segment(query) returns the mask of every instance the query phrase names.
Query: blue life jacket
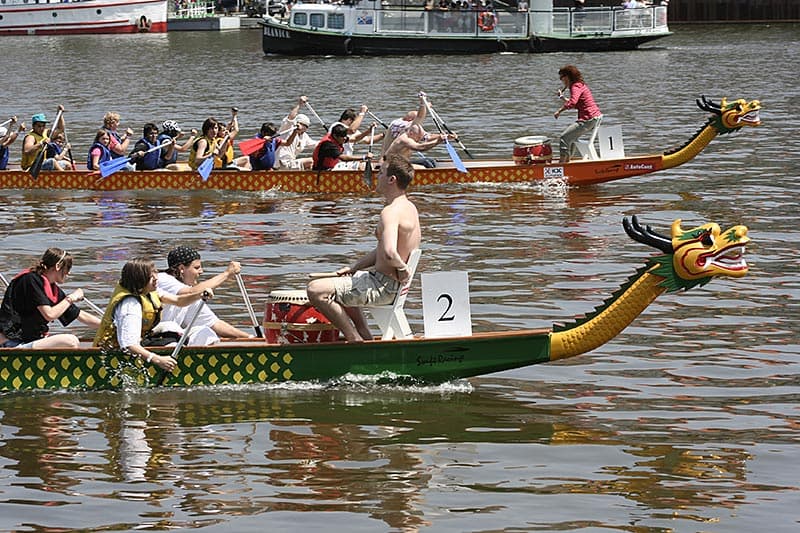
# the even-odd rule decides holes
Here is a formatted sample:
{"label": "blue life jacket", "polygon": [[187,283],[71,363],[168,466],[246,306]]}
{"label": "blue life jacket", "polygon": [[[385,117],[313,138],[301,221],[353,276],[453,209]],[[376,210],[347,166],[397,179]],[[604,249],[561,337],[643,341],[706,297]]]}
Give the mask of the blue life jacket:
{"label": "blue life jacket", "polygon": [[[115,139],[117,143],[121,144],[122,142],[120,135],[116,132],[106,128],[102,128],[109,134],[109,136]],[[109,150],[110,158],[112,159],[121,157],[125,156],[122,154],[118,154]]]}
{"label": "blue life jacket", "polygon": [[91,153],[93,149],[99,147],[101,150],[101,155],[98,161],[98,165],[104,162],[112,159],[111,152],[108,147],[100,143],[95,142],[91,146],[88,153],[87,158],[87,170],[99,170],[99,168],[93,168],[92,163],[92,158]]}
{"label": "blue life jacket", "polygon": [[[154,170],[159,168],[160,150],[156,150],[145,154],[143,158],[136,161],[136,170]],[[136,144],[143,143],[147,146],[147,150],[154,148],[159,145],[158,143],[154,144],[149,143],[146,138],[142,138]]]}
{"label": "blue life jacket", "polygon": [[[264,145],[260,150],[249,156],[251,166],[253,170],[271,170],[275,163],[275,152],[280,139],[276,136],[264,144]],[[263,138],[262,134],[257,134],[255,138]]]}
{"label": "blue life jacket", "polygon": [[0,170],[6,170],[8,165],[9,157],[9,151],[7,146],[0,146]]}
{"label": "blue life jacket", "polygon": [[47,145],[45,157],[47,159],[53,158],[58,155],[63,151],[61,146],[54,142],[48,142]]}
{"label": "blue life jacket", "polygon": [[[176,163],[177,159],[178,151],[174,150],[171,158],[167,159],[162,155],[166,154],[169,147],[165,147],[158,151],[159,157],[159,162],[158,164],[159,168],[165,168],[169,164]],[[161,133],[157,138],[157,144],[161,145],[168,141],[172,140],[172,136],[165,133]]]}

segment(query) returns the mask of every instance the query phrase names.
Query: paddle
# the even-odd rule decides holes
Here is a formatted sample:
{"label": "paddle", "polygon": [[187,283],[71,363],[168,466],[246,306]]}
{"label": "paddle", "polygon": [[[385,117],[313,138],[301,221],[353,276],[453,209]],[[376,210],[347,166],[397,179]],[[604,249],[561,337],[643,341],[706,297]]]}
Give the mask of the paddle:
{"label": "paddle", "polygon": [[67,147],[67,152],[72,170],[75,171],[76,169],[76,165],[71,151],[71,147],[68,140],[65,123],[62,130],[65,144]]}
{"label": "paddle", "polygon": [[[84,296],[83,300],[90,308],[102,317],[105,312],[96,305],[86,298]],[[10,283],[4,275],[0,272],[0,279],[7,289],[10,285]]]}
{"label": "paddle", "polygon": [[316,112],[308,101],[306,101],[305,104],[312,113],[321,124],[326,131],[327,132],[329,128],[328,126],[321,118]]}
{"label": "paddle", "polygon": [[[426,107],[429,113],[434,120],[435,123],[438,122],[437,127],[443,128],[446,132],[452,135],[456,135],[449,127],[441,118],[440,116],[432,106],[428,100],[427,97],[423,97],[425,102]],[[461,139],[455,138],[461,148],[469,158],[474,159],[474,158],[464,145],[460,140]]]}
{"label": "paddle", "polygon": [[378,117],[375,114],[368,110],[367,112],[373,120],[377,121],[383,128],[388,130],[390,126],[385,123]]}
{"label": "paddle", "polygon": [[254,327],[257,337],[262,338],[264,337],[261,327],[258,323],[252,304],[249,297],[240,272],[235,275],[237,281],[247,309]]}
{"label": "paddle", "polygon": [[[121,170],[129,164],[131,160],[131,156],[127,156],[113,159],[100,163],[100,169],[101,177],[104,178]],[[172,140],[164,142],[163,144],[152,147],[143,153],[146,154],[159,150],[167,146],[173,142]]]}
{"label": "paddle", "polygon": [[[208,291],[204,291],[201,296],[202,302],[197,308],[188,325],[184,330],[183,334],[174,348],[171,356],[177,363],[178,359],[178,354],[187,341],[191,330],[199,315],[202,309],[210,295]],[[157,386],[161,386],[168,375],[166,370],[162,370],[157,381]]]}
{"label": "paddle", "polygon": [[[33,179],[38,179],[38,175],[40,174],[42,166],[44,162],[47,150],[47,142],[44,142],[42,147],[40,151],[37,155],[28,171]],[[55,121],[53,123],[53,128],[55,128],[59,122],[63,113],[63,109],[59,108]]]}
{"label": "paddle", "polygon": [[1,123],[0,122],[0,127],[4,127],[8,125],[15,120],[16,117],[12,117],[5,121]]}
{"label": "paddle", "polygon": [[[372,161],[371,156],[366,160],[364,176],[363,178],[365,182],[370,189],[374,188],[373,172],[372,165]],[[369,151],[372,155],[373,146],[375,125],[373,124],[370,128],[370,136]]]}
{"label": "paddle", "polygon": [[427,98],[423,98],[429,113],[433,119],[434,123],[442,136],[444,143],[448,153],[456,168],[459,172],[466,173],[468,172],[466,168],[455,150],[449,142],[447,138],[447,133],[444,131],[443,126],[436,117],[434,113],[431,105]]}
{"label": "paddle", "polygon": [[334,277],[339,277],[339,274],[336,272],[317,272],[315,273],[310,273],[308,274],[308,278],[314,280],[314,279],[318,279]]}
{"label": "paddle", "polygon": [[[210,155],[198,166],[198,172],[201,176],[203,182],[207,181],[212,171],[214,166],[215,154],[216,149],[214,149]],[[228,141],[230,137],[230,133],[224,137],[222,142],[219,145],[220,147],[225,145]]]}

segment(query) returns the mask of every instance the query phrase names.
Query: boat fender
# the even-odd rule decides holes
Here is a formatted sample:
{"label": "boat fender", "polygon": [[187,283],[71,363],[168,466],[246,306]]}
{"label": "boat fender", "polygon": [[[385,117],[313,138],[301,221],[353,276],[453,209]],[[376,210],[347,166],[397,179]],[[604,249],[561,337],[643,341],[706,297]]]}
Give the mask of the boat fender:
{"label": "boat fender", "polygon": [[506,41],[498,39],[498,47],[500,52],[508,52],[508,45]]}
{"label": "boat fender", "polygon": [[143,15],[137,20],[137,28],[139,32],[149,32],[152,26],[152,20]]}
{"label": "boat fender", "polygon": [[478,14],[478,25],[481,30],[485,32],[489,32],[494,30],[497,22],[497,18],[492,12],[488,11],[484,11]]}
{"label": "boat fender", "polygon": [[542,42],[541,38],[536,35],[530,37],[529,43],[529,47],[531,52],[542,52]]}
{"label": "boat fender", "polygon": [[350,37],[348,37],[344,42],[344,51],[345,55],[352,55],[353,51],[352,46],[352,41]]}

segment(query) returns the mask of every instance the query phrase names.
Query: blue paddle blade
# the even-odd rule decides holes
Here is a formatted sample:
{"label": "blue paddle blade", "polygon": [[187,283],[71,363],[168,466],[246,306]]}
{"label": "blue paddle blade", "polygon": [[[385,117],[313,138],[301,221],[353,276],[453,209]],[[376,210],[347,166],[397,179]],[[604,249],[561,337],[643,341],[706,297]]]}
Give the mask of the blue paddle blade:
{"label": "blue paddle blade", "polygon": [[468,172],[462,161],[451,144],[445,138],[445,145],[449,155],[458,171],[464,173],[468,173]]}
{"label": "blue paddle blade", "polygon": [[207,181],[213,169],[214,161],[214,157],[209,157],[203,161],[198,167],[198,171],[203,181]]}
{"label": "blue paddle blade", "polygon": [[129,161],[129,158],[116,158],[100,163],[100,171],[102,178],[104,178],[126,167]]}

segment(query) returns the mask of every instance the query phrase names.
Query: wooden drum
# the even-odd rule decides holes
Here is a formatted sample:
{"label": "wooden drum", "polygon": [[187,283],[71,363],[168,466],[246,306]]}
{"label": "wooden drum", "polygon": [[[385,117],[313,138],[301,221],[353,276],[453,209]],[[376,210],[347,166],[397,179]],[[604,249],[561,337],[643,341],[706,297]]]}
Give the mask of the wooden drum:
{"label": "wooden drum", "polygon": [[549,139],[543,136],[526,136],[515,139],[513,151],[513,160],[516,165],[526,165],[548,163],[552,160],[552,150]]}
{"label": "wooden drum", "polygon": [[310,305],[305,290],[278,290],[270,292],[266,305],[263,326],[267,343],[310,343],[333,342],[339,340],[339,332],[322,313]]}

